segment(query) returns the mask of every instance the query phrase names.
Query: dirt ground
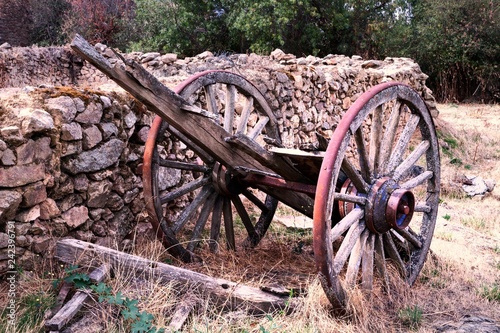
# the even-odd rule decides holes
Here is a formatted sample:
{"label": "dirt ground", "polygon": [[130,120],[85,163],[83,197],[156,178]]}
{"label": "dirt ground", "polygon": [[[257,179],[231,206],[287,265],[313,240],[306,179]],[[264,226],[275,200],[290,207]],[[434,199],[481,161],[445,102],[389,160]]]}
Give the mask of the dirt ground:
{"label": "dirt ground", "polygon": [[[475,278],[483,280],[487,283],[500,282],[500,125],[500,105],[490,105],[466,104],[462,105],[449,104],[437,106],[440,112],[437,123],[438,130],[445,130],[439,127],[446,126],[463,143],[458,145],[456,154],[452,157],[442,154],[442,182],[446,193],[446,187],[453,186],[457,178],[463,175],[468,176],[476,176],[494,180],[497,184],[492,192],[484,196],[477,196],[470,198],[455,197],[451,195],[443,195],[439,210],[434,237],[431,249],[439,256],[458,263],[469,270]],[[462,160],[461,164],[451,164],[455,155]]]}

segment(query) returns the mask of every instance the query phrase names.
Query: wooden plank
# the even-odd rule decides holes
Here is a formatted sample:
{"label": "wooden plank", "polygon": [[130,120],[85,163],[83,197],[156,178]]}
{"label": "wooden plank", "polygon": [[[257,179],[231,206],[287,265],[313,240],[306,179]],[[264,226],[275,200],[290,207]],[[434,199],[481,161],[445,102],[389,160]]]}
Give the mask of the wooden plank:
{"label": "wooden plank", "polygon": [[256,288],[233,282],[228,280],[212,277],[185,269],[154,261],[75,239],[65,239],[57,242],[56,249],[56,258],[66,263],[88,265],[100,260],[109,264],[111,269],[119,269],[129,271],[145,279],[153,279],[157,282],[166,284],[176,282],[181,285],[186,286],[211,298],[218,304],[226,307],[235,309],[241,306],[253,314],[260,314],[282,309],[288,309],[292,310],[295,306],[288,297],[273,295]]}
{"label": "wooden plank", "polygon": [[194,296],[190,295],[182,300],[181,303],[177,306],[175,311],[169,324],[169,329],[173,332],[179,332],[186,321],[189,315],[199,302]]}
{"label": "wooden plank", "polygon": [[[46,330],[53,331],[58,331],[66,325],[74,316],[80,309],[85,301],[91,296],[89,296],[90,290],[80,290],[82,291],[77,291],[70,301],[65,304],[53,317],[45,322],[45,326]],[[89,276],[90,280],[96,283],[102,282],[104,278],[109,270],[109,265],[103,264],[90,273]]]}

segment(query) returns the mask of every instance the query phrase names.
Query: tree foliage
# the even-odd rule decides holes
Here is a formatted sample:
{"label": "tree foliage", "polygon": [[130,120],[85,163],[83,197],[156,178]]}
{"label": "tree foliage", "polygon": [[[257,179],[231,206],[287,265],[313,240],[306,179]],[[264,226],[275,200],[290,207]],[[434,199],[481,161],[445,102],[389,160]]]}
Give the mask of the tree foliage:
{"label": "tree foliage", "polygon": [[[430,76],[429,83],[441,100],[462,100],[471,96],[500,100],[500,81],[498,68],[500,56],[500,3],[495,0],[259,0],[29,0],[0,0],[19,4],[3,6],[13,16],[22,17],[25,26],[31,31],[30,42],[45,45],[67,42],[73,33],[77,32],[93,43],[100,42],[125,50],[175,52],[183,56],[190,56],[209,50],[217,54],[232,52],[253,52],[267,54],[276,48],[298,56],[313,55],[323,56],[330,54],[361,55],[364,59],[403,56],[415,59]],[[5,13],[0,12],[0,28]]]}

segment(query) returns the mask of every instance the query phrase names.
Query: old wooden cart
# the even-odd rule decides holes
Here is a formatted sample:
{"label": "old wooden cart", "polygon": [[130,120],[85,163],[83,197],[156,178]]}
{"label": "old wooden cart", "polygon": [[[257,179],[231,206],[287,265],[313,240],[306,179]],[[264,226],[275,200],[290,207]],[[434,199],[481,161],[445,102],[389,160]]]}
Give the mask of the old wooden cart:
{"label": "old wooden cart", "polygon": [[[136,63],[123,59],[124,66],[113,66],[78,35],[71,44],[75,50],[158,115],[152,125],[145,149],[144,164],[144,192],[148,209],[158,236],[170,253],[186,262],[199,259],[196,251],[202,240],[214,252],[222,242],[231,248],[256,246],[266,233],[280,201],[314,220],[313,247],[316,266],[326,294],[335,309],[346,305],[346,287],[357,286],[369,291],[377,278],[389,288],[388,269],[394,266],[410,285],[415,281],[426,259],[434,229],[439,199],[440,167],[438,141],[431,116],[422,98],[408,86],[394,82],[384,83],[372,88],[359,97],[343,117],[323,151],[307,151],[287,149],[282,146],[276,118],[267,101],[255,86],[240,75],[224,71],[209,71],[195,75],[171,91]],[[245,235],[242,239],[235,232],[235,215],[244,226]],[[178,151],[185,152],[178,158]]]}

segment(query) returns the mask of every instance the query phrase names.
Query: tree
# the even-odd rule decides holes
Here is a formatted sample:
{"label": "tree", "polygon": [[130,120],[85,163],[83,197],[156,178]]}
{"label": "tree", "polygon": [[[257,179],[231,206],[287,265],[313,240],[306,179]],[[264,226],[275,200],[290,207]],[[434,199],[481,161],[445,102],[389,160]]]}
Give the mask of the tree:
{"label": "tree", "polygon": [[70,9],[66,11],[62,32],[69,37],[74,33],[78,33],[85,37],[90,43],[104,43],[113,46],[120,46],[120,41],[118,37],[127,27],[129,21],[133,18],[135,5],[133,0],[67,0],[70,5]]}
{"label": "tree", "polygon": [[404,42],[406,55],[415,58],[420,64],[423,70],[430,75],[430,83],[440,100],[461,101],[472,96],[481,99],[490,99],[500,92],[500,76],[498,69],[500,54],[500,5],[498,1],[488,0],[424,0],[417,3],[415,7],[415,14],[411,24],[411,37]]}
{"label": "tree", "polygon": [[191,56],[207,50],[225,50],[229,44],[228,31],[224,21],[225,12],[219,1],[162,0],[136,0],[136,31],[138,37],[129,45],[134,50],[150,50],[176,52],[186,56]]}

